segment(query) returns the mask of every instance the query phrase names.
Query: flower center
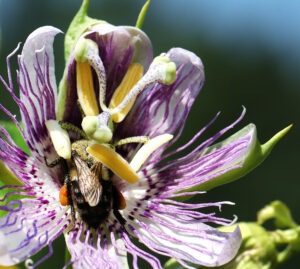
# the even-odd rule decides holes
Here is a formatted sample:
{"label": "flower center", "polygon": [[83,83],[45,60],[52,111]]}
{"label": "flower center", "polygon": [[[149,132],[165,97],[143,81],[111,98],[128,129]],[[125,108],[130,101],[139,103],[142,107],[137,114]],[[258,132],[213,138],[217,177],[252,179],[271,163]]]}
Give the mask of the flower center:
{"label": "flower center", "polygon": [[[84,220],[86,212],[92,212],[89,207],[100,207],[104,190],[113,188],[108,170],[120,178],[132,184],[139,180],[138,172],[152,153],[161,146],[171,140],[173,136],[169,134],[160,135],[151,139],[144,136],[129,137],[112,144],[113,132],[113,124],[123,121],[135,103],[138,94],[153,83],[172,84],[176,77],[176,65],[163,55],[155,58],[145,74],[143,66],[137,63],[131,63],[120,84],[114,92],[108,107],[105,103],[106,87],[106,76],[104,66],[99,55],[97,43],[82,37],[78,42],[75,49],[77,92],[79,103],[84,114],[81,126],[82,130],[68,123],[60,123],[54,120],[49,120],[45,123],[56,151],[59,156],[68,161],[69,171],[66,176],[65,182],[60,191],[59,198],[62,205],[69,205],[73,206],[72,199],[83,208],[88,204],[86,211],[77,209]],[[130,163],[115,151],[116,147],[128,143],[143,143],[144,145],[139,149]],[[93,83],[92,69],[96,73],[99,85],[99,105],[102,111],[100,114]],[[73,130],[86,139],[71,143],[67,130]],[[120,193],[120,197],[116,210],[124,208],[127,204]],[[75,169],[77,174],[71,177],[69,172]],[[88,223],[93,226],[93,222],[87,218]],[[81,147],[83,154],[78,154]],[[103,216],[109,213],[105,211]],[[108,191],[106,195],[112,192]]]}
{"label": "flower center", "polygon": [[[104,67],[98,52],[98,47],[93,41],[82,38],[75,47],[77,94],[79,103],[84,114],[81,125],[82,129],[67,123],[61,123],[54,120],[49,120],[45,122],[55,149],[58,155],[63,159],[65,175],[64,183],[59,192],[59,199],[62,206],[70,205],[74,223],[77,215],[90,227],[97,228],[109,215],[112,210],[121,224],[124,220],[118,211],[126,208],[126,202],[121,192],[114,186],[108,169],[115,175],[129,183],[133,184],[139,180],[138,172],[152,153],[161,146],[171,140],[173,136],[169,134],[160,135],[151,139],[145,136],[138,136],[122,139],[112,144],[114,124],[122,122],[135,103],[138,94],[150,85],[157,82],[171,84],[176,78],[176,65],[163,55],[154,59],[148,70],[144,75],[144,67],[137,63],[131,63],[122,81],[113,94],[108,107],[105,103],[106,87],[106,76]],[[117,153],[116,148],[127,143],[140,143],[144,144],[138,151],[130,163]],[[96,97],[92,69],[96,73],[99,85],[99,105],[102,111],[100,113]],[[85,139],[71,143],[68,133],[69,129],[76,132]]]}

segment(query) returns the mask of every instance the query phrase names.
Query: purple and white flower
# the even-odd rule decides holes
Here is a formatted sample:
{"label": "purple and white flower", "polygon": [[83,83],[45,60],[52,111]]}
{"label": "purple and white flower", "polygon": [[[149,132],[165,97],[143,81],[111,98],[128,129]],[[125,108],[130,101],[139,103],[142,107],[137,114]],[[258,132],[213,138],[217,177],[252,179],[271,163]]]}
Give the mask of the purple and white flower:
{"label": "purple and white flower", "polygon": [[[64,107],[63,111],[57,111],[57,90],[54,68],[53,41],[56,34],[61,33],[58,29],[49,26],[39,28],[28,37],[18,58],[19,68],[17,75],[20,97],[16,96],[12,83],[9,60],[17,51],[8,56],[8,83],[1,77],[1,81],[19,107],[22,116],[23,130],[13,115],[0,104],[1,109],[16,123],[31,152],[30,157],[16,145],[5,129],[1,127],[0,148],[0,159],[10,171],[14,173],[25,186],[5,186],[1,188],[14,188],[7,195],[27,193],[24,199],[7,202],[0,209],[9,212],[0,219],[0,265],[12,265],[26,260],[27,267],[33,268],[52,255],[52,242],[64,232],[74,268],[124,268],[128,267],[127,254],[132,255],[132,266],[138,269],[138,258],[144,259],[154,268],[162,268],[160,261],[152,253],[173,257],[187,268],[192,268],[191,264],[210,266],[220,266],[230,261],[236,254],[241,242],[241,236],[238,228],[232,233],[224,233],[206,224],[230,225],[232,221],[215,216],[215,213],[201,213],[201,207],[220,207],[231,202],[204,203],[194,204],[176,200],[179,196],[193,195],[199,193],[186,191],[242,165],[248,152],[253,146],[255,127],[251,128],[219,147],[210,146],[229,129],[239,122],[243,115],[236,121],[196,147],[185,156],[166,162],[166,158],[179,153],[194,143],[215,119],[196,134],[189,143],[165,154],[165,150],[178,139],[181,134],[190,109],[204,82],[204,72],[201,60],[193,53],[180,48],[174,48],[163,55],[176,65],[176,80],[170,86],[154,80],[142,85],[146,86],[138,94],[130,110],[120,122],[115,124],[113,135],[113,142],[132,137],[149,137],[153,147],[144,151],[150,156],[135,166],[139,180],[132,184],[113,174],[111,179],[114,185],[126,200],[126,208],[119,211],[126,224],[121,224],[112,211],[97,229],[86,226],[77,213],[73,224],[70,206],[62,206],[59,200],[59,193],[64,181],[64,176],[59,166],[50,169],[46,163],[55,160],[58,156],[45,124],[46,121],[60,119],[81,128],[82,117],[77,104],[78,96],[78,72],[75,52],[70,56],[65,84],[65,92],[60,95]],[[97,70],[97,65],[93,66],[92,75],[95,95],[97,99],[101,90],[105,108],[109,104],[115,91],[122,81],[132,63],[142,66],[144,77],[152,61],[152,48],[148,37],[139,29],[132,27],[116,27],[109,24],[100,24],[92,27],[84,34],[84,38],[92,40],[98,46],[98,55],[93,55],[104,65]],[[137,143],[129,143],[115,148],[116,152],[129,164],[144,147]],[[49,247],[49,253],[35,264],[28,258],[44,247]],[[155,146],[152,140],[165,135],[175,136],[170,142],[169,138]],[[134,244],[132,238],[137,238],[151,253]],[[99,113],[103,111],[103,106],[97,102]],[[71,140],[79,139],[72,135]],[[99,75],[104,81],[98,81]]]}

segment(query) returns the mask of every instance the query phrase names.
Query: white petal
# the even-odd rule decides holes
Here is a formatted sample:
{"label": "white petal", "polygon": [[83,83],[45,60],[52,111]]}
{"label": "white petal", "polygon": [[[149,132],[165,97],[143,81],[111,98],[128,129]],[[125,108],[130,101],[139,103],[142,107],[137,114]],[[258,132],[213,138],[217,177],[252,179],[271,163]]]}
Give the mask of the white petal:
{"label": "white petal", "polygon": [[44,122],[49,119],[53,119],[56,117],[55,112],[57,93],[55,74],[53,47],[52,45],[55,35],[62,32],[58,29],[50,26],[47,26],[39,28],[29,35],[23,47],[22,53],[19,57],[19,72],[18,72],[20,91],[20,110],[24,127],[25,134],[32,146],[31,152],[34,157],[36,153],[41,156],[50,156],[54,151],[54,149],[49,138]]}
{"label": "white petal", "polygon": [[[96,264],[97,264],[99,268],[112,269],[125,269],[129,268],[127,260],[127,253],[121,249],[125,249],[124,242],[120,239],[116,240],[116,244],[121,248],[117,249],[110,243],[105,242],[105,247],[100,246],[97,242],[97,246],[93,246],[83,240],[77,239],[77,231],[72,230],[70,233],[65,233],[66,242],[73,262],[73,268],[78,269],[89,269]],[[102,239],[98,236],[98,240]]]}
{"label": "white petal", "polygon": [[10,266],[15,264],[19,262],[19,261],[10,255],[8,248],[9,243],[3,233],[3,232],[0,231],[0,264],[4,266]]}
{"label": "white petal", "polygon": [[16,264],[23,261],[37,252],[41,249],[50,245],[54,239],[58,237],[67,226],[67,217],[64,215],[65,211],[58,203],[50,202],[45,196],[45,199],[42,198],[38,199],[22,199],[22,205],[14,206],[14,209],[5,216],[0,218],[0,225],[1,229],[0,238],[1,245],[0,246],[0,258],[1,256],[0,263],[2,265],[9,265]]}
{"label": "white petal", "polygon": [[138,239],[151,249],[161,254],[173,257],[177,260],[186,261],[196,264],[207,266],[220,266],[230,261],[236,254],[241,243],[241,234],[238,227],[233,233],[223,233],[207,225],[200,222],[196,223],[184,224],[176,220],[163,216],[159,216],[161,220],[167,222],[163,225],[155,221],[145,219],[141,220],[144,223],[140,226],[135,222],[130,222],[138,232]]}

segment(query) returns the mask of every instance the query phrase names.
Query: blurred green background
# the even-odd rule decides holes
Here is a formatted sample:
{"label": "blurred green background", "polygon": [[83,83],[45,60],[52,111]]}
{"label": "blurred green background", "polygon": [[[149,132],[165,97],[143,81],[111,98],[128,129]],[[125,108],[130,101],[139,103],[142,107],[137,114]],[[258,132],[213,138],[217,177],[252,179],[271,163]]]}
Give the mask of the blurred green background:
{"label": "blurred green background", "polygon": [[[236,119],[242,110],[242,104],[247,108],[247,114],[241,123],[229,135],[251,122],[256,124],[260,141],[264,142],[277,132],[293,122],[294,126],[290,132],[275,148],[272,153],[263,164],[239,181],[217,188],[198,198],[202,201],[233,201],[237,205],[223,208],[222,215],[229,217],[236,213],[240,221],[252,221],[256,219],[256,212],[266,204],[276,199],[283,200],[291,209],[296,222],[300,223],[300,199],[299,154],[300,150],[298,121],[300,114],[300,33],[300,2],[296,0],[281,1],[277,0],[247,0],[243,1],[235,0],[152,0],[143,28],[152,41],[155,55],[166,51],[172,47],[182,47],[192,51],[201,57],[206,71],[206,82],[191,111],[180,143],[186,142],[220,110],[222,115],[201,139],[207,138]],[[65,32],[72,18],[81,4],[81,0],[53,0],[49,1],[37,0],[1,0],[0,5],[1,44],[0,73],[6,78],[6,57],[16,46],[19,41],[24,42],[27,36],[39,26],[52,25],[59,28]],[[140,9],[145,1],[139,0],[91,0],[89,16],[106,20],[115,25],[134,25]],[[55,44],[56,78],[59,83],[64,67],[63,47],[63,34],[56,38]],[[48,262],[42,264],[39,268],[61,268],[64,254],[60,249],[59,242],[54,244],[55,253]],[[0,88],[1,102],[20,119],[16,106],[1,85]],[[300,256],[294,258],[280,268],[300,268]],[[17,67],[15,58],[12,63],[13,75]],[[0,119],[7,119],[2,112]]]}

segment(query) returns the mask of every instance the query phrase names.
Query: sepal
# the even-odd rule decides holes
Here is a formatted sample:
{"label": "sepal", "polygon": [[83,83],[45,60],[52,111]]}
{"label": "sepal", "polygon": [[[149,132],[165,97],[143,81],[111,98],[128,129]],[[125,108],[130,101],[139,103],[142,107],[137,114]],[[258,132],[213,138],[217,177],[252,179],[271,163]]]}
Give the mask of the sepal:
{"label": "sepal", "polygon": [[73,19],[67,31],[65,38],[65,59],[66,63],[68,62],[71,52],[73,51],[79,37],[92,25],[94,25],[100,23],[107,23],[104,21],[95,19],[88,16],[87,15],[89,4],[89,0],[83,0],[82,5]]}
{"label": "sepal", "polygon": [[146,14],[150,3],[150,0],[148,0],[143,6],[138,16],[136,24],[136,27],[140,29],[142,28]]}
{"label": "sepal", "polygon": [[270,153],[274,146],[278,143],[281,138],[285,136],[290,129],[291,129],[292,125],[287,127],[276,134],[268,141],[265,144],[261,145],[257,137],[257,133],[256,126],[251,123],[233,135],[223,141],[209,147],[201,154],[201,156],[205,155],[225,146],[245,136],[251,132],[253,132],[253,136],[245,153],[244,160],[236,165],[240,165],[236,168],[234,168],[225,173],[210,180],[205,182],[198,186],[193,188],[193,190],[206,191],[222,185],[229,183],[238,179],[245,175],[264,161],[265,159]]}

